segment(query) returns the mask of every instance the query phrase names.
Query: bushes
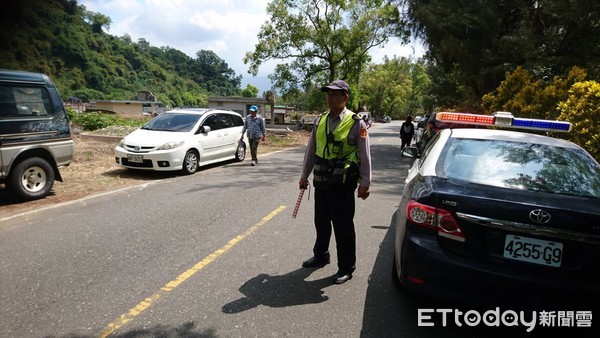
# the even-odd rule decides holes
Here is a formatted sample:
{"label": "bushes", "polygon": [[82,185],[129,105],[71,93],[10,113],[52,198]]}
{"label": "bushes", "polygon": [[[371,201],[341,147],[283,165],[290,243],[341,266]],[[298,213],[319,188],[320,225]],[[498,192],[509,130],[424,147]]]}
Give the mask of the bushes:
{"label": "bushes", "polygon": [[528,72],[519,67],[513,73],[507,73],[506,78],[494,92],[486,94],[482,99],[483,107],[488,114],[498,111],[508,111],[519,117],[568,121],[573,124],[572,132],[553,136],[567,139],[579,145],[600,161],[600,104],[600,84],[595,81],[585,81],[586,73],[582,68],[574,67],[565,78],[555,77],[550,81],[537,80]]}
{"label": "bushes", "polygon": [[117,126],[140,127],[150,119],[146,117],[130,116],[121,116],[114,114],[110,114],[94,112],[89,113],[79,114],[69,111],[69,116],[71,123],[79,125],[84,131],[91,131],[108,127],[109,126]]}
{"label": "bushes", "polygon": [[482,103],[485,111],[489,113],[496,111],[507,111],[512,112],[515,116],[542,119],[557,119],[558,115],[558,103],[568,98],[569,88],[575,83],[584,80],[586,76],[586,72],[580,68],[574,67],[569,73],[566,78],[554,77],[551,81],[545,82],[535,79],[531,73],[519,67],[514,72],[506,74],[506,78],[494,92],[486,94],[482,99]]}
{"label": "bushes", "polygon": [[567,136],[569,140],[581,146],[600,162],[600,84],[594,81],[586,81],[580,82],[574,84],[569,91],[569,96],[565,101],[558,103],[558,109],[560,113],[558,120],[570,121],[573,125],[573,129]]}

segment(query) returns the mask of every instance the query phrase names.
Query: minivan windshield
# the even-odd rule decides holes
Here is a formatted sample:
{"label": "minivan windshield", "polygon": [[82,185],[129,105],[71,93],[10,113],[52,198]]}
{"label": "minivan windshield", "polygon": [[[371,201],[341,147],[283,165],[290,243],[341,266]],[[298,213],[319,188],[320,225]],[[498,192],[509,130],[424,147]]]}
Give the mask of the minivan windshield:
{"label": "minivan windshield", "polygon": [[168,113],[163,114],[159,115],[145,124],[141,129],[148,130],[164,131],[181,132],[188,132],[192,130],[202,115],[194,114]]}
{"label": "minivan windshield", "polygon": [[446,154],[439,165],[443,176],[475,183],[521,190],[539,191],[551,193],[589,197],[600,197],[600,166],[583,150],[539,144],[507,141],[451,138],[446,145]]}

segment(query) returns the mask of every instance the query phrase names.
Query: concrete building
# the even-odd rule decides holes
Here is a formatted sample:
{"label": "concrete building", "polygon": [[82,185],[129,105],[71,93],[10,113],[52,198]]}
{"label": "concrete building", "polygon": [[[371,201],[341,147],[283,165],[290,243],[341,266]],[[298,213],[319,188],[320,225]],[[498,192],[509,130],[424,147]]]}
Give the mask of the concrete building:
{"label": "concrete building", "polygon": [[157,106],[160,102],[152,101],[121,100],[94,100],[96,101],[91,101],[89,105],[86,110],[97,110],[110,111],[119,114],[134,116],[138,116],[142,115],[146,113],[154,115],[157,111]]}
{"label": "concrete building", "polygon": [[270,120],[273,109],[272,102],[264,99],[258,98],[236,97],[209,97],[208,106],[211,108],[228,109],[236,112],[240,114],[244,117],[249,114],[249,109],[252,105],[256,105],[259,109],[259,113],[264,119]]}

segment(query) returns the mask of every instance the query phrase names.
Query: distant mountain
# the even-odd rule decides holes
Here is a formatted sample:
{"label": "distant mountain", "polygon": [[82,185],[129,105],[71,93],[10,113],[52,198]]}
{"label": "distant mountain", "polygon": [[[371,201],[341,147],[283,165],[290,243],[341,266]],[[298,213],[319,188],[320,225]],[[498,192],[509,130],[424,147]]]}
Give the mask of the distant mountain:
{"label": "distant mountain", "polygon": [[[149,91],[155,94],[158,101],[167,106],[207,106],[209,95],[226,96],[241,95],[242,76],[236,74],[227,64],[212,51],[201,50],[195,59],[176,49],[151,46],[144,38],[134,42],[127,36],[117,37],[104,33],[102,27],[110,23],[110,18],[100,13],[88,11],[74,0],[30,0],[6,2],[0,14],[0,68],[25,70],[45,73],[51,76],[58,86],[63,98],[76,97],[86,100],[97,99],[134,100],[139,91]],[[249,79],[249,83],[262,90],[271,87],[262,79]]]}

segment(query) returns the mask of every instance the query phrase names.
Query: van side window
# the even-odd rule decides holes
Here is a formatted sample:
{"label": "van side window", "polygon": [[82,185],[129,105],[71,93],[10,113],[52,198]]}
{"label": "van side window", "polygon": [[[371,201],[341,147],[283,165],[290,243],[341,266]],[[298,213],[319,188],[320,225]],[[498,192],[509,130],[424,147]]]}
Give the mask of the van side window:
{"label": "van side window", "polygon": [[232,115],[226,114],[218,114],[222,127],[223,128],[230,128],[234,126],[233,120],[231,119]]}
{"label": "van side window", "polygon": [[203,126],[207,126],[211,128],[211,131],[221,129],[220,124],[220,122],[217,116],[218,115],[212,115],[210,116],[206,118],[207,119],[203,122]]}
{"label": "van side window", "polygon": [[244,125],[244,121],[241,116],[237,115],[232,115],[234,126],[239,127],[237,126],[242,126]]}
{"label": "van side window", "polygon": [[16,87],[0,86],[0,118],[28,118],[40,116],[47,117],[51,115],[51,104],[48,93],[44,88],[38,87]]}
{"label": "van side window", "polygon": [[10,117],[14,117],[18,116],[17,113],[16,103],[14,97],[11,87],[6,87],[0,86],[0,117],[3,118]]}

